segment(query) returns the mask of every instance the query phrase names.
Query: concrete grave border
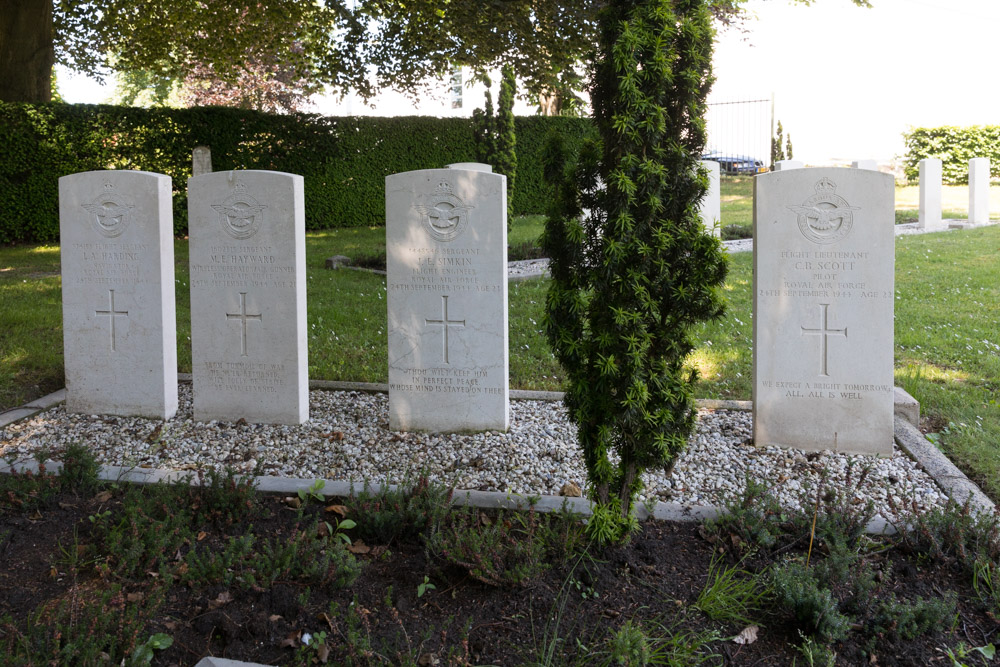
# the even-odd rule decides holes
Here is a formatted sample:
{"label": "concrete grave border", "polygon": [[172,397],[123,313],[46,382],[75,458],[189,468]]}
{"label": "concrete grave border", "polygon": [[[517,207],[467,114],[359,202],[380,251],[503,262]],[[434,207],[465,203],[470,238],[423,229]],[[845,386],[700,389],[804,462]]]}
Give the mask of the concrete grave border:
{"label": "concrete grave border", "polygon": [[[961,504],[968,500],[974,509],[992,513],[996,506],[980,489],[919,431],[919,403],[901,388],[895,387],[894,438],[897,444],[930,475],[944,492]],[[591,516],[590,501],[580,497],[547,496],[455,489],[452,504],[483,508],[526,509],[531,505],[536,511],[549,512],[558,511],[564,507],[584,516]],[[718,517],[724,510],[712,505],[689,505],[663,501],[653,504],[640,504],[635,508],[638,520],[703,521]],[[191,476],[191,471],[169,471],[160,469],[112,466],[102,466],[99,477],[105,481],[147,484],[163,481],[169,483]],[[63,401],[66,393],[64,389],[0,414],[0,428],[34,415]],[[269,493],[295,494],[300,490],[312,490],[316,480],[268,476],[256,477],[258,490]],[[388,390],[385,384],[312,380],[309,389],[383,393]],[[364,488],[364,483],[323,479],[322,494],[329,496],[345,497]],[[698,408],[748,411],[753,407],[749,401],[698,399]],[[510,399],[554,401],[562,400],[563,392],[510,390]],[[866,528],[870,534],[892,534],[896,532],[894,525],[877,515]],[[0,465],[0,472],[9,474],[12,470],[37,472],[38,462],[28,461],[12,465]],[[60,462],[46,462],[46,469],[56,471],[61,468]],[[191,382],[190,374],[178,374],[178,381]],[[381,484],[369,484],[371,490],[382,489]]]}

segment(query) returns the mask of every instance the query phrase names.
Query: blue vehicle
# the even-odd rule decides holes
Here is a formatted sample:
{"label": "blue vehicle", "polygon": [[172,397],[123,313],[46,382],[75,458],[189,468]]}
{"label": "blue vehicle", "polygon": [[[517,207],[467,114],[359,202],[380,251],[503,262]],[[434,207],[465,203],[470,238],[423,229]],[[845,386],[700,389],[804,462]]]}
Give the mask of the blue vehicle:
{"label": "blue vehicle", "polygon": [[752,175],[769,171],[762,161],[746,156],[731,156],[716,154],[708,154],[701,156],[703,160],[715,161],[719,163],[721,172],[734,175]]}

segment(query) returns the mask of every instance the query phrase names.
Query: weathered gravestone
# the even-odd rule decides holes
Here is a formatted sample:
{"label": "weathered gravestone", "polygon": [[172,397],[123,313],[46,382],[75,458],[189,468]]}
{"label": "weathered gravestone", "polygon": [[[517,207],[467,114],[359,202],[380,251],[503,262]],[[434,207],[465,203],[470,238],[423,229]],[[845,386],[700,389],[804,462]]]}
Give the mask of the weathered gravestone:
{"label": "weathered gravestone", "polygon": [[942,163],[940,159],[930,158],[919,161],[919,200],[918,227],[922,229],[941,229],[943,224],[942,217]]}
{"label": "weathered gravestone", "polygon": [[131,415],[170,419],[178,408],[171,179],[166,175],[137,171],[92,171],[59,178],[64,350],[67,411],[94,414]]}
{"label": "weathered gravestone", "polygon": [[878,166],[876,160],[866,159],[861,160],[856,160],[852,162],[852,168],[864,169],[873,170],[878,170]]}
{"label": "weathered gravestone", "polygon": [[229,171],[203,175],[189,179],[189,237],[194,418],[199,421],[218,420],[287,424],[298,424],[308,420],[308,394],[303,177],[272,171]]}
{"label": "weathered gravestone", "polygon": [[479,171],[490,173],[492,173],[492,166],[488,164],[475,162],[463,162],[459,163],[452,163],[447,165],[448,168],[453,169],[457,169]]}
{"label": "weathered gravestone", "polygon": [[969,210],[968,221],[972,224],[987,224],[989,220],[990,196],[990,160],[986,158],[974,158],[969,160]]}
{"label": "weathered gravestone", "polygon": [[192,176],[197,177],[205,174],[212,173],[211,149],[207,146],[196,146],[192,152]]}
{"label": "weathered gravestone", "polygon": [[708,171],[709,187],[699,206],[699,211],[704,227],[709,234],[717,237],[721,237],[721,202],[720,179],[720,164],[715,161],[706,160],[699,163]]}
{"label": "weathered gravestone", "polygon": [[386,178],[389,401],[390,428],[397,430],[452,432],[508,429],[509,422],[508,359],[506,177],[478,170],[436,169],[395,174]]}
{"label": "weathered gravestone", "polygon": [[755,444],[885,455],[891,454],[893,430],[894,186],[893,176],[863,169],[814,168],[760,175],[755,180],[754,229],[754,432]]}
{"label": "weathered gravestone", "polygon": [[802,161],[794,160],[781,160],[774,163],[773,171],[785,171],[795,169],[800,169],[804,167],[804,163]]}

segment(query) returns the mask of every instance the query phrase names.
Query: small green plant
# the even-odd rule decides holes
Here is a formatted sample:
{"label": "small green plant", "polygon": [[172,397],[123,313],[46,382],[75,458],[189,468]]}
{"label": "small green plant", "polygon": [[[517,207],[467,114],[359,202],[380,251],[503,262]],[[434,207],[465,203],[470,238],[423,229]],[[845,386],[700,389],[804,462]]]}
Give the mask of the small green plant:
{"label": "small green plant", "polygon": [[331,591],[349,586],[359,575],[361,567],[340,539],[324,539],[318,537],[318,523],[304,530],[297,531],[293,537],[287,540],[273,539],[262,540],[253,567],[255,585],[269,588],[276,580],[294,580]]}
{"label": "small green plant", "polygon": [[452,491],[442,485],[430,483],[426,475],[420,474],[413,485],[408,479],[395,488],[385,485],[377,492],[373,491],[366,480],[363,490],[348,499],[349,516],[356,521],[355,534],[370,544],[389,544],[395,541],[416,541],[420,535],[428,533],[446,517],[449,511]]}
{"label": "small green plant", "polygon": [[969,647],[963,643],[959,643],[954,650],[947,648],[943,651],[951,660],[951,667],[971,667],[962,661],[970,657],[975,653],[979,653],[986,661],[992,661],[996,653],[996,648],[992,643],[977,647]]}
{"label": "small green plant", "polygon": [[954,593],[949,593],[942,598],[936,599],[927,599],[919,598],[915,601],[897,600],[895,595],[890,595],[888,599],[880,601],[875,612],[873,623],[881,632],[895,634],[905,640],[912,640],[927,633],[950,628],[957,622],[956,607],[957,603]]}
{"label": "small green plant", "polygon": [[195,521],[208,521],[220,526],[225,526],[240,522],[261,507],[256,487],[256,481],[253,475],[240,476],[229,466],[223,472],[210,467],[207,472],[198,470],[198,485],[189,485],[189,492],[184,485],[179,485],[178,492],[182,494],[190,512]]}
{"label": "small green plant", "polygon": [[723,512],[716,518],[705,523],[705,530],[716,537],[715,542],[722,548],[734,548],[738,551],[745,551],[758,547],[771,550],[778,544],[779,538],[783,533],[783,524],[787,519],[783,509],[769,487],[754,478],[749,473],[745,475],[745,484],[742,494],[736,499],[726,504]]}
{"label": "small green plant", "polygon": [[791,614],[793,621],[798,628],[826,644],[843,639],[850,629],[850,619],[839,611],[838,604],[829,590],[820,586],[809,570],[799,563],[791,563],[775,568],[771,573],[778,606]]}
{"label": "small green plant", "polygon": [[64,489],[80,494],[92,492],[100,483],[99,476],[100,467],[97,462],[95,456],[90,449],[83,445],[75,443],[67,446],[61,456],[62,467],[59,473],[60,486]]}
{"label": "small green plant", "polygon": [[474,509],[463,507],[452,512],[447,522],[426,538],[428,552],[453,565],[463,568],[475,579],[493,586],[526,585],[548,567],[544,560],[546,546],[537,531],[539,520],[534,509],[526,513],[500,511],[495,517],[489,517]]}
{"label": "small green plant", "polygon": [[770,588],[762,578],[736,566],[726,567],[720,558],[713,558],[709,568],[707,582],[694,605],[712,620],[745,626],[753,624],[760,625],[760,618],[771,594]]}
{"label": "small green plant", "polygon": [[815,641],[812,637],[802,635],[803,643],[795,648],[803,656],[803,667],[836,667],[836,653],[826,645]]}
{"label": "small green plant", "polygon": [[417,589],[417,597],[419,598],[423,596],[426,592],[432,590],[436,590],[436,586],[430,582],[429,576],[425,575],[422,583],[418,584]]}
{"label": "small green plant", "polygon": [[163,633],[158,633],[150,636],[143,644],[136,647],[132,654],[132,665],[147,665],[151,664],[156,650],[164,650],[170,647],[173,643],[172,637]]}
{"label": "small green plant", "polygon": [[740,224],[736,223],[723,226],[721,230],[721,237],[723,241],[749,239],[753,239],[753,229],[751,224]]}
{"label": "small green plant", "polygon": [[320,479],[316,479],[310,487],[298,489],[297,493],[300,500],[304,503],[310,501],[323,502],[325,501],[325,497],[322,492],[325,486],[324,480]]}
{"label": "small green plant", "polygon": [[230,537],[222,550],[194,548],[185,555],[184,561],[187,567],[180,577],[181,582],[194,586],[221,584],[229,588],[235,582],[241,583],[244,588],[249,588],[249,579],[240,575],[246,570],[252,570],[255,536],[249,531],[246,535]]}
{"label": "small green plant", "polygon": [[339,540],[348,545],[352,544],[351,537],[341,531],[353,529],[357,526],[356,522],[350,519],[338,520],[334,518],[332,524],[328,522],[324,522],[328,534],[335,539]]}

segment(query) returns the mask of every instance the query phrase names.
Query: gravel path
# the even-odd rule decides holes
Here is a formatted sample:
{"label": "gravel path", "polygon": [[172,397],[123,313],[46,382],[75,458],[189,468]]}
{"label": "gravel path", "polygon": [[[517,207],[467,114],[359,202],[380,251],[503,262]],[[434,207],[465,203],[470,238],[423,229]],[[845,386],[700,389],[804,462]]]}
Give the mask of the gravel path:
{"label": "gravel path", "polygon": [[[197,423],[192,420],[190,383],[180,385],[180,412],[168,422],[140,418],[106,417],[69,414],[60,406],[0,429],[0,457],[25,459],[38,452],[55,451],[74,441],[90,445],[104,464],[176,470],[231,466],[239,472],[305,478],[398,483],[424,469],[431,479],[460,488],[539,495],[558,495],[566,482],[584,486],[586,475],[574,427],[560,402],[511,400],[511,428],[507,433],[493,432],[470,435],[449,435],[393,432],[388,429],[388,399],[385,394],[316,390],[310,393],[311,420],[302,426],[275,426],[223,422]],[[798,507],[808,489],[815,489],[825,474],[828,486],[847,490],[859,503],[871,498],[882,517],[895,517],[887,501],[914,503],[919,512],[944,502],[945,497],[934,481],[898,449],[887,459],[828,453],[817,454],[748,445],[752,432],[751,412],[702,410],[689,446],[668,478],[660,470],[646,475],[644,500],[668,500],[695,505],[720,505],[742,493],[747,475],[770,486],[784,506]],[[862,470],[871,467],[859,485]]]}

